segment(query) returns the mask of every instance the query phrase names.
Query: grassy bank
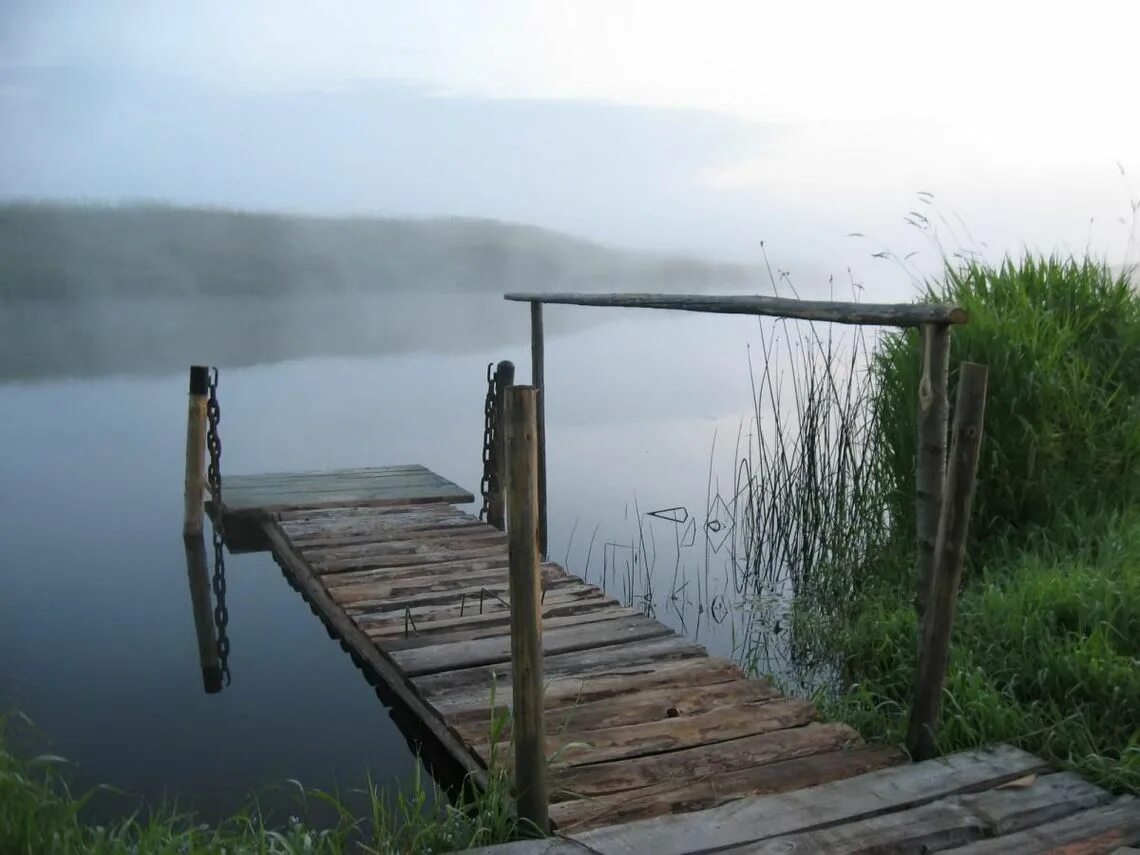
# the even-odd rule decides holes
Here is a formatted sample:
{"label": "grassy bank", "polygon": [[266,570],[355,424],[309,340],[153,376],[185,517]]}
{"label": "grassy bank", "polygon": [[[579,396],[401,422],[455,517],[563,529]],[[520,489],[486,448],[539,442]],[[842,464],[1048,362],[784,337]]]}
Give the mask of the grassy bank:
{"label": "grassy bank", "polygon": [[10,750],[5,733],[18,718],[0,719],[0,852],[21,855],[92,853],[99,855],[145,855],[162,853],[236,855],[240,853],[282,853],[421,853],[440,852],[509,841],[516,835],[517,823],[511,813],[513,804],[504,776],[492,774],[490,788],[451,805],[441,792],[432,798],[419,776],[404,789],[389,792],[370,785],[366,794],[372,810],[365,816],[353,816],[335,795],[303,788],[291,781],[297,790],[297,813],[303,818],[307,804],[316,803],[338,817],[330,826],[314,828],[294,816],[284,825],[270,825],[255,806],[215,826],[199,824],[192,815],[161,807],[134,814],[109,825],[93,825],[85,819],[85,807],[94,793],[76,794],[67,786],[66,761],[56,756],[18,757]]}
{"label": "grassy bank", "polygon": [[[970,325],[953,331],[952,368],[964,360],[985,363],[990,371],[985,430],[964,585],[959,601],[938,744],[943,753],[998,742],[1013,742],[1118,791],[1140,792],[1140,299],[1124,278],[1089,260],[1027,258],[993,267],[978,263],[947,267],[945,278],[929,287],[928,299],[958,303],[970,309]],[[918,335],[902,332],[883,338],[872,356],[865,382],[878,444],[861,511],[873,531],[884,517],[892,522],[857,569],[821,564],[816,571],[837,577],[811,586],[798,604],[798,647],[816,654],[825,649],[844,676],[844,691],[825,700],[832,716],[851,722],[868,738],[902,742],[915,669],[914,564],[913,528],[916,394],[920,359]]]}
{"label": "grassy bank", "polygon": [[[1140,793],[1140,513],[1102,523],[1108,531],[1078,549],[1042,546],[1006,560],[992,559],[959,597],[938,745],[943,753],[1006,741],[1074,770],[1115,791]],[[908,599],[880,594],[864,598],[836,640],[851,686],[826,712],[857,727],[864,736],[899,743],[903,742],[915,670],[915,615]]]}

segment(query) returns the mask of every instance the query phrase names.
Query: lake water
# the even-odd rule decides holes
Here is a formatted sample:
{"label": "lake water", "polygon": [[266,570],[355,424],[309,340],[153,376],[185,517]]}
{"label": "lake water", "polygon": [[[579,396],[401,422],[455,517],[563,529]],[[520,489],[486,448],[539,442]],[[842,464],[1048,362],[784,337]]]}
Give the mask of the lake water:
{"label": "lake water", "polygon": [[[12,382],[0,387],[0,514],[4,555],[0,582],[0,710],[21,710],[43,733],[51,750],[71,760],[79,787],[108,782],[126,792],[96,806],[109,815],[133,808],[139,795],[153,804],[167,799],[210,820],[247,806],[254,792],[266,808],[289,811],[290,789],[264,790],[289,778],[327,790],[406,781],[416,768],[415,755],[373,690],[265,553],[226,557],[230,684],[217,695],[203,692],[180,527],[186,384],[185,370],[167,371],[162,361],[155,373]],[[550,556],[723,655],[733,655],[748,628],[731,572],[733,478],[740,449],[753,440],[749,347],[757,349],[758,321],[747,317],[551,307],[547,308],[547,411]],[[479,484],[486,364],[511,358],[520,383],[529,379],[528,312],[522,305],[507,308],[511,345],[455,348],[423,346],[366,357],[311,357],[250,367],[221,367],[223,474],[420,463],[476,492]],[[578,327],[568,330],[559,317],[574,313]]]}

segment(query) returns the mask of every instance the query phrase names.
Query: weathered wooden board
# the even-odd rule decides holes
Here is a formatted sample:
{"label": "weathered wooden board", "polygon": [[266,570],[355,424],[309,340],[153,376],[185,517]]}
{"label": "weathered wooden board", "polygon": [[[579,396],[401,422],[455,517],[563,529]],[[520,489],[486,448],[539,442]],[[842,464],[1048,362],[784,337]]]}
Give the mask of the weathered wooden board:
{"label": "weathered wooden board", "polygon": [[[414,648],[468,642],[499,637],[507,638],[510,634],[510,623],[502,620],[493,622],[473,621],[473,626],[432,631],[432,624],[426,624],[426,629],[416,625],[414,632],[405,636],[386,639],[377,639],[377,643],[389,652]],[[604,600],[590,603],[591,609],[579,608],[567,614],[548,616],[544,614],[542,624],[544,632],[557,629],[580,627],[599,622],[639,616],[641,612],[615,604],[607,604]]]}
{"label": "weathered wooden board", "polygon": [[307,542],[298,546],[303,555],[322,570],[332,569],[340,562],[404,555],[422,555],[471,548],[482,548],[493,545],[499,546],[505,554],[507,541],[504,533],[482,525],[431,533],[398,539],[388,539],[342,545],[327,545],[321,542]]}
{"label": "weathered wooden board", "polygon": [[[573,732],[589,742],[588,731],[694,716],[719,708],[770,700],[779,696],[774,686],[762,680],[733,680],[709,685],[691,685],[679,683],[662,688],[631,689],[631,694],[590,702],[580,702],[581,694],[556,696],[548,688],[545,698],[547,732],[555,735]],[[482,709],[448,714],[448,722],[471,744],[485,743],[492,717],[485,705]],[[498,708],[497,714],[506,714],[508,707],[504,704]],[[503,731],[504,737],[510,733],[509,721]],[[580,688],[585,681],[577,680]]]}
{"label": "weathered wooden board", "polygon": [[[647,820],[583,832],[575,837],[597,852],[609,854],[651,851],[659,855],[741,846],[781,835],[852,821],[864,816],[905,809],[957,793],[990,788],[1044,769],[1044,762],[1025,752],[1004,745],[991,752],[970,752],[916,764],[886,769],[817,786],[762,798],[735,801],[708,810]],[[753,738],[772,739],[787,731]],[[808,725],[819,729],[829,725]],[[572,770],[579,773],[590,768]],[[628,766],[638,761],[625,761]]]}
{"label": "weathered wooden board", "polygon": [[867,850],[936,851],[957,847],[1000,833],[1017,831],[1038,824],[1049,822],[1101,804],[1109,799],[1108,794],[1075,775],[1063,773],[1037,777],[1023,786],[993,790],[969,796],[952,796],[909,809],[861,818],[853,822],[773,838],[732,851],[772,853]]}
{"label": "weathered wooden board", "polygon": [[1091,855],[1095,853],[1110,853],[1121,848],[1140,843],[1140,800],[1124,795],[1109,805],[1075,813],[1065,818],[1002,836],[970,844],[950,851],[960,855],[1037,855],[1044,852],[1059,855]]}
{"label": "weathered wooden board", "polygon": [[261,475],[227,475],[223,481],[222,499],[225,513],[264,512],[303,506],[309,508],[342,504],[354,505],[436,503],[469,503],[475,501],[471,493],[422,466],[412,465],[374,469],[342,470],[327,472],[308,472]]}
{"label": "weathered wooden board", "polygon": [[[341,596],[352,597],[362,591],[368,590],[367,586],[382,586],[395,580],[429,578],[458,573],[466,572],[472,575],[479,571],[496,570],[506,572],[505,558],[498,556],[470,559],[463,559],[426,566],[402,566],[355,572],[332,574],[324,574],[324,582],[330,591],[338,590]],[[346,592],[345,588],[353,588]]]}
{"label": "weathered wooden board", "polygon": [[601,763],[552,770],[552,801],[562,801],[576,798],[602,796],[637,789],[666,781],[690,780],[750,766],[832,751],[859,741],[857,733],[847,725],[832,723],[814,723],[698,747]]}
{"label": "weathered wooden board", "polygon": [[[404,673],[414,677],[478,666],[509,662],[511,658],[510,636],[499,636],[467,642],[448,643],[395,651],[390,655]],[[674,634],[672,630],[653,620],[636,614],[580,626],[555,629],[542,635],[544,655],[548,656],[624,644],[635,641]]]}
{"label": "weathered wooden board", "polygon": [[[358,612],[356,618],[361,627],[380,642],[385,636],[403,636],[406,616],[410,616],[422,632],[438,624],[453,627],[469,622],[474,626],[481,619],[492,621],[509,621],[509,600],[505,597],[484,597],[481,603],[477,598],[453,603],[418,606],[399,613],[385,612]],[[554,616],[573,613],[577,610],[589,610],[608,605],[617,605],[617,601],[589,587],[571,585],[547,590],[543,614]]]}
{"label": "weathered wooden board", "polygon": [[[572,727],[548,735],[545,754],[552,759],[552,768],[593,764],[714,745],[745,737],[800,727],[819,717],[810,701],[782,698],[758,703],[718,707],[696,715],[604,728],[591,727],[588,721],[583,732]],[[484,758],[490,755],[490,745],[474,743],[475,752]]]}
{"label": "weathered wooden board", "polygon": [[705,810],[743,797],[768,795],[816,786],[895,765],[906,758],[899,748],[880,745],[861,745],[848,748],[717,773],[695,779],[672,780],[608,796],[562,802],[551,806],[551,818],[563,832],[573,832],[586,828],[615,825],[679,812]]}
{"label": "weathered wooden board", "polygon": [[[628,666],[651,667],[664,662],[707,656],[707,649],[678,636],[663,636],[652,640],[546,657],[544,661],[544,675],[548,681],[560,677],[578,677],[601,674]],[[474,688],[482,690],[494,683],[500,688],[511,684],[511,665],[507,663],[469,668],[414,678],[413,682],[419,690],[433,705],[447,704],[449,697],[464,696]]]}
{"label": "weathered wooden board", "polygon": [[[476,630],[482,627],[508,626],[510,621],[509,598],[505,602],[492,598],[480,604],[467,604],[463,607],[439,606],[422,608],[415,618],[418,635],[424,638],[464,630]],[[573,591],[562,593],[556,589],[547,595],[542,611],[544,619],[590,614],[620,605],[615,599],[589,591]],[[404,617],[377,617],[381,619],[362,622],[368,633],[380,643],[387,637],[398,638],[404,636]]]}
{"label": "weathered wooden board", "polygon": [[[421,592],[401,596],[371,597],[363,601],[348,603],[344,606],[348,611],[358,614],[366,613],[401,612],[415,606],[448,604],[477,603],[481,597],[485,599],[504,598],[508,595],[508,584],[495,577],[493,581],[468,580],[471,584],[443,591]],[[573,577],[550,573],[543,573],[543,582],[548,592],[555,590],[574,590],[581,591],[596,590],[584,585]]]}

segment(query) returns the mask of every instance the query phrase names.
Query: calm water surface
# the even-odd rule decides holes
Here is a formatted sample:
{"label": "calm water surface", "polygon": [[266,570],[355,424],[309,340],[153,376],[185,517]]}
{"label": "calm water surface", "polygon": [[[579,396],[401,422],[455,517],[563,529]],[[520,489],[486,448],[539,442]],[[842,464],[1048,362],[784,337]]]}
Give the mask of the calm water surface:
{"label": "calm water surface", "polygon": [[[186,382],[182,371],[146,377],[104,377],[0,385],[0,515],[5,559],[0,574],[0,709],[26,712],[56,752],[72,760],[79,785],[107,782],[130,793],[99,808],[109,814],[165,799],[210,819],[245,807],[255,791],[265,807],[288,810],[288,789],[263,790],[290,778],[325,789],[406,781],[415,771],[416,757],[376,694],[266,554],[228,556],[226,566],[232,682],[217,695],[203,692],[180,527]],[[745,318],[550,307],[547,313],[580,312],[589,327],[547,339],[547,397],[551,557],[726,656],[746,629],[727,567],[734,461],[750,436],[749,344],[756,348],[757,321]],[[479,483],[484,379],[487,362],[514,359],[520,383],[529,378],[529,351],[517,346],[456,353],[396,353],[370,358],[312,358],[220,371],[224,474],[417,462],[476,492]],[[526,330],[526,307],[519,306],[517,323]]]}

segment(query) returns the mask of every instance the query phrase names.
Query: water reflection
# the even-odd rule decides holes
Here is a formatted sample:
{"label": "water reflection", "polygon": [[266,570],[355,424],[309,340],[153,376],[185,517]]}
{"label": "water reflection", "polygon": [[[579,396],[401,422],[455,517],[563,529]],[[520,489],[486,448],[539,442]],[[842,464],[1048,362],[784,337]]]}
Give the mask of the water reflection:
{"label": "water reflection", "polygon": [[224,539],[219,529],[212,526],[214,567],[211,579],[206,543],[202,534],[184,536],[184,542],[193,618],[204,690],[208,694],[216,694],[231,682],[231,676],[228,663],[230,644],[226,631],[229,615],[225,599],[226,587],[224,555]]}
{"label": "water reflection", "polygon": [[204,691],[210,695],[220,692],[223,687],[221,660],[214,631],[212,598],[204,535],[185,535],[184,542],[193,618]]}

